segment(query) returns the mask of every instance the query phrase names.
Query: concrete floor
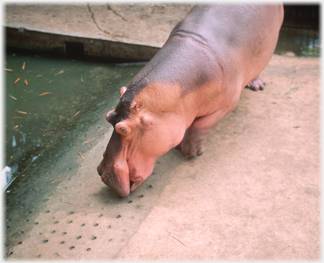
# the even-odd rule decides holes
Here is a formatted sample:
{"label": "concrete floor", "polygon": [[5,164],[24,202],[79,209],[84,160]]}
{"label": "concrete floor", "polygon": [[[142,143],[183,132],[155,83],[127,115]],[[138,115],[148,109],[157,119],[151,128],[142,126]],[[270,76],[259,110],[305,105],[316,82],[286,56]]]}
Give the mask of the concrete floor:
{"label": "concrete floor", "polygon": [[[320,58],[301,58],[285,55],[274,55],[262,75],[267,84],[264,91],[255,92],[243,90],[239,104],[209,134],[206,151],[201,157],[186,161],[175,149],[158,159],[153,173],[144,184],[127,198],[120,199],[101,182],[96,170],[110,136],[111,130],[94,147],[83,152],[85,159],[79,159],[80,167],[69,172],[69,179],[53,184],[54,194],[50,196],[43,211],[36,216],[31,228],[22,239],[10,245],[10,260],[58,259],[93,260],[97,259],[150,260],[160,259],[180,260],[320,260],[320,118],[319,112],[320,98]],[[89,11],[86,5],[69,6],[69,16],[58,18],[61,24],[74,24],[82,31],[86,24],[81,19],[85,17],[98,37],[108,38],[89,18]],[[26,26],[22,22],[14,24],[14,19],[24,21],[18,14],[29,14],[25,21],[32,21],[38,28],[42,26],[30,8],[19,12],[13,7],[7,7],[7,23],[17,27]],[[71,154],[77,152],[77,144],[57,160],[57,167],[63,167],[72,161]],[[128,18],[119,6],[111,6],[119,16],[106,7],[105,11],[121,21]],[[51,21],[62,15],[57,6],[41,14]],[[67,178],[67,174],[54,172],[54,179]],[[173,25],[161,31],[161,35],[167,36]],[[165,37],[149,43],[158,47]],[[70,20],[74,9],[79,16]],[[147,31],[144,35],[149,39],[151,32]],[[101,10],[104,8],[94,7],[90,10]],[[53,17],[52,9],[58,14]],[[67,6],[61,6],[65,11]]]}

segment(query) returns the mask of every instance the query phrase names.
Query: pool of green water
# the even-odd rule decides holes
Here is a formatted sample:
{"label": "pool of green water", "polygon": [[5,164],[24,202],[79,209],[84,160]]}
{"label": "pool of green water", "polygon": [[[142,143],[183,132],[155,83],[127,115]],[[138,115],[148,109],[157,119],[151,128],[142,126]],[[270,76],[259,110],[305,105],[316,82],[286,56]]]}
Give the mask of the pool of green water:
{"label": "pool of green water", "polygon": [[[76,136],[84,128],[105,117],[104,112],[113,109],[119,98],[119,88],[127,85],[134,76],[144,65],[143,63],[118,65],[82,61],[69,59],[48,57],[47,56],[8,52],[5,57],[4,65],[5,69],[4,116],[5,120],[4,131],[5,166],[10,169],[12,179],[19,175],[23,175],[25,168],[35,164],[36,160],[47,152],[52,150],[63,138]],[[10,183],[8,179],[7,186]]]}

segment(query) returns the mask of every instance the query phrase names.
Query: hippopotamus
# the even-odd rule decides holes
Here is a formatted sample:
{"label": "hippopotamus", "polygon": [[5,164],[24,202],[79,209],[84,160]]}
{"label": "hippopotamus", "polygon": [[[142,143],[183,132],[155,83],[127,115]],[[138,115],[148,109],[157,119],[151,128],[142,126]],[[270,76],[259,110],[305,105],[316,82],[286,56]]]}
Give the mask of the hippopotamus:
{"label": "hippopotamus", "polygon": [[187,16],[175,26],[164,45],[146,65],[131,81],[127,87],[120,87],[120,99],[115,109],[110,111],[106,115],[107,120],[114,128],[101,162],[97,169],[102,181],[116,192],[121,197],[125,197],[140,186],[152,172],[157,158],[175,147],[181,151],[183,155],[191,158],[201,155],[204,151],[207,134],[226,114],[233,110],[239,100],[242,89],[247,86],[254,90],[264,89],[264,83],[259,75],[266,66],[274,53],[283,19],[283,4],[204,4],[194,6]]}

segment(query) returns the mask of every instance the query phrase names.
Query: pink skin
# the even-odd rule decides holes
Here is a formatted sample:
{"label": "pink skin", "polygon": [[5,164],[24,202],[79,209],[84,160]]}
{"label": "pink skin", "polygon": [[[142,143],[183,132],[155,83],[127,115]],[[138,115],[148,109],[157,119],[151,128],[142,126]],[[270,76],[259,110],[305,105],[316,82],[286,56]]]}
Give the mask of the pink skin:
{"label": "pink skin", "polygon": [[[140,100],[132,104],[130,117],[116,124],[115,128],[106,150],[103,155],[104,158],[98,167],[98,172],[103,182],[116,191],[120,197],[125,197],[140,186],[152,172],[157,158],[167,152],[176,145],[179,144],[185,131],[185,126],[180,134],[176,123],[180,124],[183,122],[176,120],[172,113],[168,114],[162,114],[150,111],[144,106],[144,101]],[[106,118],[109,123],[109,116],[114,110],[107,112]],[[121,87],[121,97],[126,90],[126,87]],[[170,129],[173,125],[174,130]]]}
{"label": "pink skin", "polygon": [[[121,100],[116,109],[108,112],[106,118],[115,127],[103,158],[98,168],[98,172],[103,182],[116,191],[119,196],[125,197],[140,186],[152,172],[157,158],[166,153],[175,146],[186,156],[191,157],[203,154],[207,134],[220,120],[236,106],[243,88],[247,86],[253,90],[263,89],[263,80],[258,76],[268,63],[275,49],[281,24],[283,20],[283,5],[271,5],[267,6],[259,5],[239,5],[228,8],[223,5],[195,6],[187,17],[178,24],[171,33],[169,38],[163,47],[147,65],[138,73],[130,84],[128,92],[126,87],[122,87],[120,92]],[[215,12],[220,15],[215,16]]]}
{"label": "pink skin", "polygon": [[[187,100],[179,104],[179,100],[172,99],[175,103],[163,105],[164,110],[157,108],[155,104],[151,105],[149,104],[144,106],[144,100],[139,98],[132,103],[130,116],[122,121],[117,123],[104,155],[102,161],[98,167],[98,172],[103,182],[111,188],[115,190],[120,197],[126,197],[143,183],[152,172],[157,158],[164,154],[177,145],[184,155],[190,158],[202,154],[204,150],[204,146],[208,132],[211,128],[222,119],[225,114],[232,110],[239,98],[239,91],[232,103],[207,115],[192,119],[197,114],[193,114],[193,107],[189,107],[184,110],[184,105],[192,105],[195,98],[194,94],[187,96]],[[107,112],[106,119],[110,122],[110,116],[115,110]],[[121,96],[125,93],[126,87],[121,87]],[[169,92],[166,92],[168,98],[172,97]],[[141,97],[147,98],[144,93]],[[203,101],[205,96],[200,96]],[[172,87],[174,91],[176,87]]]}

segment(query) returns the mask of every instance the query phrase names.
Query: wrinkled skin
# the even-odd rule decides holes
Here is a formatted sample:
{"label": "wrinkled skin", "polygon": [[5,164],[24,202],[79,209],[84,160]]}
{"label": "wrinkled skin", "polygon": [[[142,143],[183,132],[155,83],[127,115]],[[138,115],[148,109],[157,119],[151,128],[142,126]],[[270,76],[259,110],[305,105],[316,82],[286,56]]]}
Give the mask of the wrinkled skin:
{"label": "wrinkled skin", "polygon": [[191,158],[203,153],[208,132],[215,125],[229,112],[235,107],[240,96],[242,89],[246,86],[253,90],[262,90],[264,86],[263,80],[258,76],[268,63],[274,51],[283,19],[283,5],[198,5],[191,10],[187,17],[178,23],[171,33],[168,40],[162,48],[146,66],[136,75],[127,88],[123,86],[120,91],[120,101],[115,109],[107,113],[106,120],[113,125],[114,130],[104,154],[103,159],[98,167],[98,172],[103,182],[117,192],[118,196],[125,197],[140,186],[152,172],[157,158],[176,146],[184,155]]}

